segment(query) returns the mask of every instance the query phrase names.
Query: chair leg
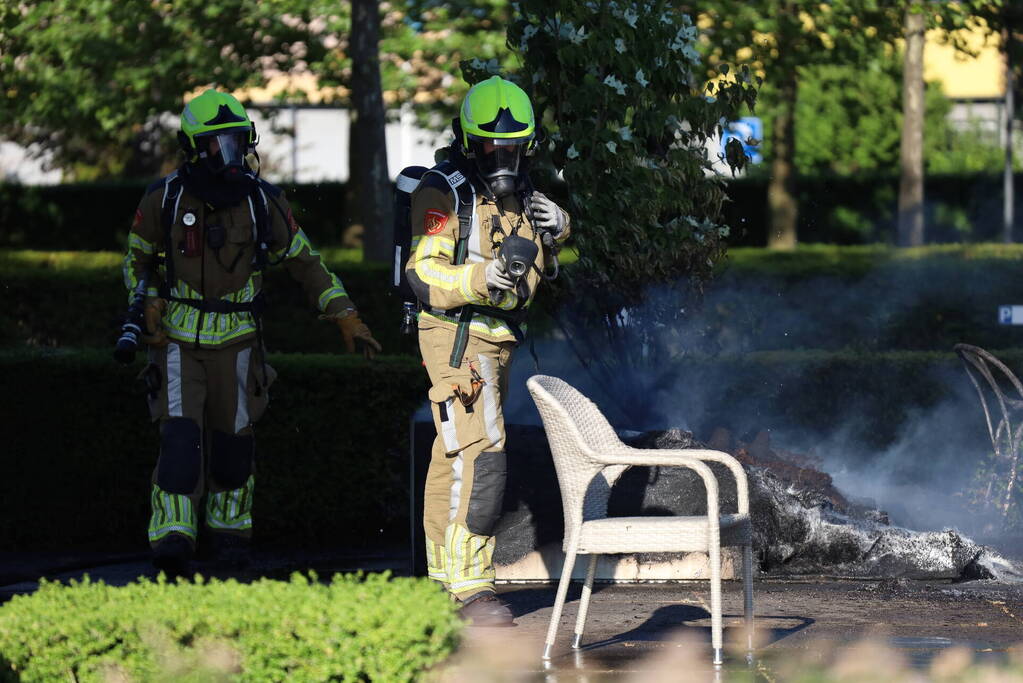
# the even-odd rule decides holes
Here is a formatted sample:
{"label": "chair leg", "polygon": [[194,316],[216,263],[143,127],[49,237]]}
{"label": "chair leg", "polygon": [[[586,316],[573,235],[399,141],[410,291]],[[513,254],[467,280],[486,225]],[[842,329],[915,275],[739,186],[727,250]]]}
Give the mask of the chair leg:
{"label": "chair leg", "polygon": [[709,548],[710,580],[712,632],[713,663],[716,668],[723,665],[722,634],[721,597],[720,568],[720,546],[715,543]]}
{"label": "chair leg", "polygon": [[744,617],[747,640],[747,648],[748,658],[751,657],[754,649],[754,625],[753,602],[752,569],[752,547],[750,543],[743,547],[743,565],[742,569],[743,573],[744,593]]}
{"label": "chair leg", "polygon": [[553,646],[556,636],[568,588],[571,581],[571,576],[575,560],[577,544],[572,542],[566,555],[564,565],[546,638],[543,656],[543,660],[550,660]]}
{"label": "chair leg", "polygon": [[572,649],[579,649],[581,645],[581,640],[587,616],[589,603],[591,595],[598,555],[593,553],[590,557],[586,578],[583,586],[577,618]]}

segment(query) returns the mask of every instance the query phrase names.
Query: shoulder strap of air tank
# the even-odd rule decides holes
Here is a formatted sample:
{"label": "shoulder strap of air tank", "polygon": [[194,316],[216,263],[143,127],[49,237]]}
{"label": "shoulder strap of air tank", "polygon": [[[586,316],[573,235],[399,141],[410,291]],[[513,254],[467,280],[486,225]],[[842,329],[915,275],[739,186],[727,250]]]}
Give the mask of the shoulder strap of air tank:
{"label": "shoulder strap of air tank", "polygon": [[165,299],[170,299],[172,286],[175,281],[175,274],[173,253],[174,249],[172,242],[172,227],[175,219],[183,185],[182,180],[176,171],[165,178],[163,194],[161,202],[161,221],[164,232],[165,252],[165,277],[161,287],[160,296]]}
{"label": "shoulder strap of air tank", "polygon": [[460,170],[451,161],[444,161],[426,172],[440,175],[447,182],[455,198],[455,209],[459,222],[459,237],[456,247],[453,262],[454,266],[464,264],[467,254],[468,239],[472,230],[473,218],[475,211],[475,190],[472,184]]}

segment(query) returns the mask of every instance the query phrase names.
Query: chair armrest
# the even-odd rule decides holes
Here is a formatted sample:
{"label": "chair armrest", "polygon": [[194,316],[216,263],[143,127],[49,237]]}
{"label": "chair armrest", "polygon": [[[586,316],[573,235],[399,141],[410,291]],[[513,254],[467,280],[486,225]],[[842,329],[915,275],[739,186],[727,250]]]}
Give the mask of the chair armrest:
{"label": "chair armrest", "polygon": [[[719,520],[719,501],[717,480],[710,468],[698,458],[691,457],[688,452],[653,449],[637,449],[626,447],[593,453],[593,458],[606,466],[615,465],[685,467],[693,470],[702,478],[707,494],[708,516],[713,528],[718,528]],[[665,453],[682,453],[682,455],[662,455]]]}
{"label": "chair armrest", "polygon": [[664,453],[678,456],[693,457],[705,461],[716,462],[726,466],[731,472],[736,482],[738,514],[749,514],[749,491],[747,475],[741,463],[733,456],[725,452],[706,449],[655,449],[660,453]]}

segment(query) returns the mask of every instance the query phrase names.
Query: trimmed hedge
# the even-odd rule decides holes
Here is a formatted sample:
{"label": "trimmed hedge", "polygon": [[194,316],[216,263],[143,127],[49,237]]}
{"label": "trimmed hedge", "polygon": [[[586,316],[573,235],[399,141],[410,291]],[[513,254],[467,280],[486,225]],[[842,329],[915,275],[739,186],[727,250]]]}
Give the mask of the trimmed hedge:
{"label": "trimmed hedge", "polygon": [[1023,248],[1017,244],[932,247],[902,250],[884,247],[806,247],[791,253],[774,253],[756,249],[733,249],[722,271],[708,289],[704,307],[694,320],[723,351],[814,349],[917,350],[949,351],[959,341],[992,348],[1014,347],[1023,339],[1020,328],[998,324],[998,309],[1000,305],[1023,304],[1023,278],[1019,277]]}
{"label": "trimmed hedge", "polygon": [[[998,305],[1023,303],[1023,278],[1019,277],[1023,245],[970,245],[901,250],[880,246],[858,247],[815,246],[784,254],[756,249],[732,249],[717,278],[708,288],[705,304],[693,320],[693,331],[704,350],[730,352],[797,349],[947,350],[963,340],[988,348],[1012,347],[1020,341],[1020,328],[998,325]],[[6,300],[0,310],[0,346],[91,347],[112,348],[127,299],[119,271],[120,255],[110,253],[0,251],[0,276]],[[299,286],[280,267],[267,272],[266,287],[271,307],[265,317],[267,346],[271,351],[338,353],[343,347],[335,326],[321,322]],[[378,340],[388,353],[418,355],[415,339],[398,333],[400,303],[389,285],[389,267],[352,262],[352,252],[327,252],[328,265],[341,276]],[[551,326],[546,313],[557,303],[550,289],[541,295],[529,325],[537,332]]]}
{"label": "trimmed hedge", "polygon": [[233,581],[152,582],[145,579],[119,588],[86,580],[66,586],[44,581],[34,594],[15,597],[0,609],[0,681],[109,680],[165,681],[229,680],[258,681],[418,680],[426,671],[444,661],[457,647],[461,624],[448,597],[426,579],[390,579],[388,575],[337,575],[327,584],[295,573],[289,582],[263,579],[247,585]]}
{"label": "trimmed hedge", "polygon": [[[0,280],[5,304],[0,309],[0,346],[87,347],[113,348],[120,329],[120,319],[127,306],[127,292],[123,284],[120,253],[78,253],[69,258],[63,253],[0,251]],[[315,309],[299,285],[291,279],[282,266],[266,272],[265,287],[270,308],[264,317],[266,346],[272,352],[344,352],[341,337],[336,326],[319,320]],[[361,317],[367,322],[387,353],[417,353],[414,340],[399,333],[401,304],[389,284],[390,266],[353,262],[350,253],[340,250],[327,251],[328,265],[341,278],[360,310]]]}
{"label": "trimmed hedge", "polygon": [[[409,530],[408,434],[410,417],[425,400],[426,372],[412,358],[386,357],[373,364],[351,357],[274,354],[269,360],[280,373],[269,411],[257,427],[256,541],[262,544],[331,547],[361,547],[400,543]],[[631,395],[625,386],[614,396],[550,362],[543,371],[568,378],[596,401],[619,428],[688,427],[704,439],[719,425],[741,437],[750,429],[801,435],[781,447],[810,448],[841,435],[845,443],[840,454],[848,463],[867,462],[903,436],[907,426],[948,399],[957,399],[954,430],[963,463],[973,451],[983,454],[989,448],[980,411],[962,367],[953,353],[831,353],[819,352],[766,352],[716,357],[695,357],[659,368],[658,387]],[[0,410],[8,426],[2,454],[0,535],[12,550],[145,547],[149,480],[158,449],[157,429],[150,425],[140,388],[133,379],[141,364],[129,369],[114,365],[105,351],[45,352],[36,351],[0,352],[0,373],[10,391],[0,392]],[[631,424],[616,412],[616,402],[642,401],[651,406],[648,424]],[[923,436],[914,439],[914,450],[949,449],[949,438],[936,432],[932,444]],[[1023,349],[995,353],[1011,367],[1023,367]],[[508,420],[536,420],[529,405]],[[528,403],[522,387],[514,387],[515,399]]]}
{"label": "trimmed hedge", "polygon": [[[121,250],[126,242],[133,215],[148,183],[113,182],[36,186],[0,183],[0,246],[28,249]],[[317,246],[338,245],[348,224],[345,211],[345,184],[335,182],[323,182],[312,184],[282,184],[296,217]]]}
{"label": "trimmed hedge", "polygon": [[[892,175],[856,177],[823,176],[801,177],[797,180],[798,223],[797,236],[800,242],[844,244],[891,243],[895,242],[899,177]],[[924,181],[926,240],[930,243],[998,241],[1002,236],[1002,178],[1000,174],[956,174],[928,176]],[[725,204],[723,222],[731,227],[730,245],[763,246],[767,243],[768,207],[767,202],[767,177],[748,177],[729,181],[728,190],[730,201]],[[1023,212],[1023,195],[1016,193],[1016,216]],[[1018,188],[1023,183],[1023,174],[1016,173],[1015,181]],[[1023,240],[1018,225],[1014,240]]]}
{"label": "trimmed hedge", "polygon": [[[0,496],[5,508],[0,517],[0,535],[11,550],[146,547],[149,481],[159,448],[157,427],[151,424],[141,383],[134,378],[143,367],[143,355],[130,368],[116,365],[107,350],[72,351],[0,350],[0,372],[5,390],[0,393],[0,411],[5,423]],[[271,355],[268,360],[279,373],[269,410],[257,426],[255,533],[260,544],[332,547],[369,547],[408,536],[408,439],[410,418],[427,394],[427,373],[410,357],[384,356],[372,364],[356,356]]]}
{"label": "trimmed hedge", "polygon": [[[0,247],[48,249],[120,250],[124,244],[133,213],[147,184],[111,182],[46,186],[28,186],[0,183]],[[841,177],[813,176],[798,179],[799,241],[856,244],[894,241],[898,176]],[[977,242],[1001,239],[1001,175],[959,174],[927,177],[925,190],[928,242]],[[310,184],[282,184],[294,209],[295,216],[318,246],[339,245],[348,224],[344,183],[326,182]],[[728,180],[730,201],[725,206],[725,223],[732,227],[731,245],[761,246],[767,243],[767,179],[759,176]],[[563,197],[563,184],[538,179],[538,185],[549,189],[556,199]],[[1017,193],[1016,215],[1023,215],[1023,193]]]}

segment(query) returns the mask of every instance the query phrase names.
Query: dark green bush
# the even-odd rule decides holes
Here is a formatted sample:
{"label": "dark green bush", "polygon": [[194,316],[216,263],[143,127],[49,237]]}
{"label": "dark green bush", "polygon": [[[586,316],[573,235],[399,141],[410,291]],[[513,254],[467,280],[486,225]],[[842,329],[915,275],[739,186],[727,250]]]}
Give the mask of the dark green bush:
{"label": "dark green bush", "polygon": [[[122,250],[135,210],[147,186],[139,183],[99,183],[34,186],[0,183],[0,246],[31,249]],[[325,182],[299,185],[283,184],[295,216],[316,244],[338,246],[347,224],[345,215],[345,186],[341,183]]]}
{"label": "dark green bush", "polygon": [[[1018,277],[1023,246],[990,244],[901,250],[880,246],[812,246],[788,254],[755,249],[735,249],[708,290],[704,306],[690,319],[703,350],[731,352],[796,349],[947,350],[960,341],[997,349],[1016,345],[1021,329],[997,324],[998,305],[1023,303],[1023,278]],[[0,276],[6,301],[0,309],[0,346],[112,347],[126,302],[117,253],[42,253],[0,250]],[[319,321],[298,285],[279,267],[268,272],[266,287],[271,307],[265,317],[267,346],[271,351],[337,353],[342,347],[336,327]],[[365,319],[388,353],[419,354],[413,338],[398,334],[400,303],[389,285],[389,267],[338,260],[332,253],[327,264],[342,277]],[[552,325],[547,312],[557,304],[553,291],[542,291],[529,326],[540,333]]]}
{"label": "dark green bush", "polygon": [[[365,547],[405,543],[409,521],[408,439],[410,418],[425,399],[426,373],[412,357],[386,357],[372,365],[350,356],[272,355],[270,360],[280,375],[268,413],[257,427],[256,542],[272,546]],[[8,390],[0,393],[0,412],[8,426],[0,459],[6,476],[0,478],[0,534],[9,549],[144,548],[148,508],[148,483],[159,445],[156,427],[149,423],[141,388],[133,379],[142,364],[122,369],[101,350],[44,352],[24,350],[0,352],[0,373]],[[784,443],[793,448],[809,448],[840,433],[850,446],[841,455],[864,463],[901,438],[908,423],[952,397],[958,397],[963,423],[956,427],[963,441],[987,452],[983,418],[961,365],[952,352],[763,352],[713,357],[695,356],[658,368],[664,384],[677,388],[658,397],[646,424],[632,424],[616,413],[617,403],[631,397],[611,396],[581,384],[607,412],[614,425],[627,430],[687,426],[703,439],[721,425],[740,437],[750,430],[770,429],[776,434],[800,434]],[[1023,350],[996,351],[1011,368],[1023,368]],[[562,368],[548,365],[543,371],[577,381]]]}
{"label": "dark green bush", "polygon": [[[9,350],[0,352],[0,373],[5,391],[0,392],[0,412],[6,425],[0,457],[4,473],[0,480],[0,534],[8,550],[145,547],[150,475],[158,452],[158,429],[150,422],[142,387],[135,377],[144,364],[142,354],[131,368],[116,365],[107,350],[78,351]],[[255,532],[258,543],[328,547],[367,547],[408,537],[408,421],[426,395],[426,372],[410,357],[382,357],[372,364],[353,356],[301,355],[271,355],[269,361],[279,373],[267,414],[257,426]]]}
{"label": "dark green bush", "polygon": [[[121,250],[145,184],[127,183],[70,184],[50,186],[27,186],[0,183],[0,247],[44,249]],[[856,244],[893,241],[898,183],[897,176],[841,177],[815,176],[798,179],[799,222],[798,235],[801,242]],[[926,181],[928,242],[974,242],[999,240],[1001,221],[1001,177],[972,174],[929,176]],[[347,227],[344,183],[325,182],[299,185],[283,184],[297,218],[318,246],[338,246]],[[731,227],[730,245],[763,246],[767,241],[767,180],[761,176],[730,180],[724,222]],[[557,199],[562,191],[560,184],[540,181],[539,186],[550,188]],[[1017,197],[1017,215],[1023,214],[1023,197]]]}
{"label": "dark green bush", "polygon": [[[799,209],[797,236],[801,243],[861,244],[894,242],[899,178],[891,175],[855,177],[819,175],[800,177],[797,182],[797,198]],[[930,243],[997,241],[1001,234],[1001,176],[987,174],[930,175],[925,181],[926,240]],[[731,227],[730,245],[762,246],[766,244],[768,214],[767,195],[767,178],[758,176],[730,181],[728,189],[729,201],[724,206],[724,222]],[[1016,216],[1023,208],[1023,198],[1016,196]],[[1015,240],[1023,239],[1023,235],[1017,232]]]}
{"label": "dark green bush", "polygon": [[[119,320],[127,306],[127,293],[123,284],[119,253],[70,253],[70,258],[14,251],[0,251],[0,280],[5,304],[0,309],[0,346],[89,347],[112,347],[119,333]],[[344,349],[336,326],[318,320],[316,311],[301,288],[281,266],[267,271],[264,287],[270,307],[264,317],[266,345],[271,352],[339,353]],[[328,265],[343,281],[365,320],[388,353],[417,353],[414,341],[398,332],[401,304],[389,285],[390,267],[346,261],[332,261]]]}
{"label": "dark green bush", "polygon": [[16,596],[0,609],[0,681],[107,680],[168,681],[238,680],[243,681],[412,681],[448,657],[457,646],[460,623],[448,598],[426,579],[390,579],[388,575],[336,575],[328,584],[296,574],[287,582],[263,579],[247,585],[233,581],[153,582],[144,579],[120,588],[87,580],[67,586],[45,582],[32,595]]}

